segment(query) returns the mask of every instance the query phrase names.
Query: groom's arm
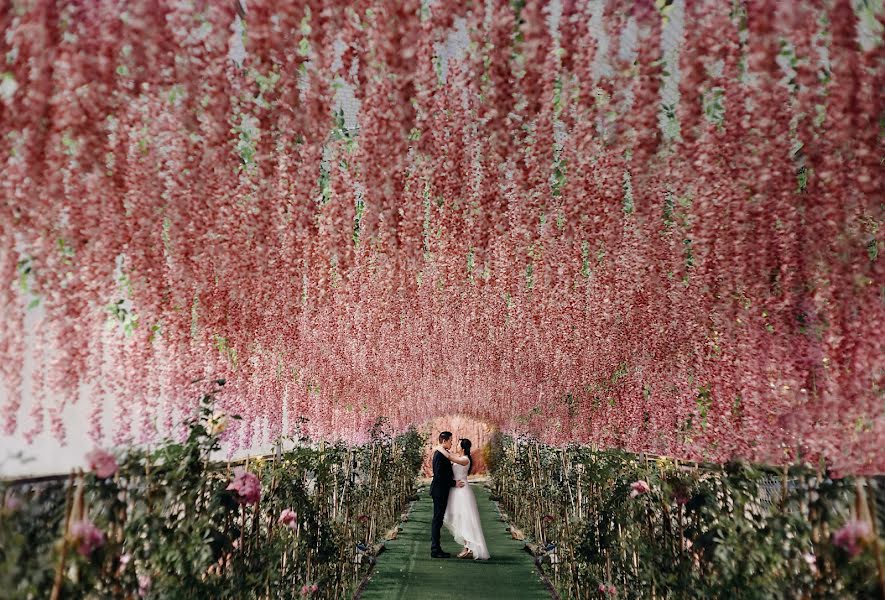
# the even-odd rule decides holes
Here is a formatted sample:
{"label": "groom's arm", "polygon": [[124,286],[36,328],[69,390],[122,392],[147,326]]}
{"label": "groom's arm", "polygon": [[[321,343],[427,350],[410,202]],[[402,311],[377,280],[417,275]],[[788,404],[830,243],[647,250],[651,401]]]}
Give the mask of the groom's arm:
{"label": "groom's arm", "polygon": [[[447,460],[458,462],[459,464],[466,465],[468,461],[466,457],[459,457],[451,454],[444,448],[440,446],[436,448],[436,452],[434,455],[434,474],[436,473],[435,468],[437,456],[438,454],[443,459],[449,459]],[[451,487],[464,487],[466,483],[460,480],[455,480],[453,476]],[[460,459],[463,459],[463,464]]]}
{"label": "groom's arm", "polygon": [[436,450],[450,461],[458,464],[464,466],[468,465],[469,459],[465,456],[459,456],[449,452],[444,448],[440,447]]}

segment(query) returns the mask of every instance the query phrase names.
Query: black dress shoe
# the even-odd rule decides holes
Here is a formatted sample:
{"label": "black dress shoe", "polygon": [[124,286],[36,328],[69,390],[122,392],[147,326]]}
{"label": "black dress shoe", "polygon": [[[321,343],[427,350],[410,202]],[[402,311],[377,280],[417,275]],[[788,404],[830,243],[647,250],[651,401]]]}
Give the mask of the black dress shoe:
{"label": "black dress shoe", "polygon": [[451,557],[451,553],[445,552],[441,551],[432,551],[431,553],[431,557],[434,558],[447,558]]}

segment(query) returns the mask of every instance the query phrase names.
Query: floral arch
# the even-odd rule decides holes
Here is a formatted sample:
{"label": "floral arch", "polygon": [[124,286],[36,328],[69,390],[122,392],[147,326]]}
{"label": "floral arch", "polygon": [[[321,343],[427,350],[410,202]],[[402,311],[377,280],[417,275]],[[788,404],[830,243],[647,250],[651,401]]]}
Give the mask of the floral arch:
{"label": "floral arch", "polygon": [[[36,0],[2,12],[0,87],[0,194],[0,361],[3,431],[51,429],[63,440],[65,405],[93,401],[91,434],[96,441],[149,441],[195,409],[189,382],[202,377],[228,380],[221,408],[247,417],[229,441],[248,448],[260,420],[276,435],[301,416],[316,436],[357,439],[379,414],[399,428],[433,417],[440,397],[471,405],[478,418],[555,443],[576,441],[704,459],[825,460],[848,472],[883,472],[883,303],[881,138],[883,57],[881,16],[857,13],[849,0],[826,2],[442,2],[121,2],[58,3]],[[22,409],[22,359],[29,335],[43,366],[31,383],[34,404]],[[360,104],[356,135],[335,99],[349,88]],[[465,51],[445,56],[441,50],[455,31],[467,40]],[[28,307],[44,316],[26,336]],[[114,428],[102,428],[105,410],[112,411]]]}

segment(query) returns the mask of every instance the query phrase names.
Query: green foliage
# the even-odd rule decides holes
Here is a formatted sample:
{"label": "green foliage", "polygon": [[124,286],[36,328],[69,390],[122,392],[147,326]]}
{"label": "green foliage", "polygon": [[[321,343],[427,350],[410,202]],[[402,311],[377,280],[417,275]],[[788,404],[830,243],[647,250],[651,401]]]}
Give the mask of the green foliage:
{"label": "green foliage", "polygon": [[[367,555],[356,547],[358,542],[371,542],[396,522],[405,501],[414,494],[415,478],[421,465],[425,440],[414,429],[392,438],[380,420],[370,433],[372,442],[360,447],[302,443],[270,457],[247,460],[242,466],[261,480],[261,497],[256,505],[240,504],[237,492],[227,489],[232,479],[231,465],[212,462],[227,418],[214,414],[214,391],[203,396],[198,415],[187,423],[187,436],[183,441],[168,440],[154,449],[131,448],[116,458],[120,468],[112,478],[102,479],[91,473],[63,480],[26,484],[0,484],[0,563],[0,584],[4,598],[49,598],[60,562],[64,560],[59,587],[64,598],[203,598],[210,599],[289,598],[304,585],[318,585],[311,598],[337,598],[349,596],[364,573]],[[77,554],[77,542],[64,534],[68,517],[73,521],[88,517],[104,534],[106,542],[86,557]],[[278,522],[284,508],[298,514],[292,528]]]}
{"label": "green foliage", "polygon": [[[649,460],[618,450],[596,451],[586,447],[553,448],[525,439],[500,436],[493,438],[488,460],[495,494],[502,499],[502,509],[544,549],[539,557],[563,598],[595,598],[599,584],[616,586],[619,598],[704,598],[739,599],[872,598],[882,594],[877,585],[873,543],[865,541],[863,551],[854,558],[832,543],[832,534],[854,514],[856,482],[850,479],[834,479],[809,469],[794,467],[785,472],[740,464],[689,468],[667,459]],[[631,496],[633,483],[645,481],[650,491]]]}

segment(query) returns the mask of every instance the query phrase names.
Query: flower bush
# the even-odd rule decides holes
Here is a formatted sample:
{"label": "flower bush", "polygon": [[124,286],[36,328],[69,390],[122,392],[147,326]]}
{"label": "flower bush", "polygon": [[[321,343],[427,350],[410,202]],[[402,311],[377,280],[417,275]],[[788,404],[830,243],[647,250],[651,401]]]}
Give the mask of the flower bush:
{"label": "flower bush", "polygon": [[[544,563],[563,598],[610,597],[616,592],[619,598],[704,598],[737,599],[876,598],[880,593],[875,556],[875,538],[868,520],[858,518],[876,495],[885,499],[885,491],[873,479],[865,484],[866,500],[855,492],[860,481],[832,478],[829,474],[799,466],[774,469],[734,463],[723,465],[681,465],[672,460],[646,458],[621,451],[597,451],[583,446],[551,447],[527,438],[497,437],[490,452],[494,494],[507,514],[542,547],[555,542],[558,560]],[[554,528],[545,515],[558,515]]]}
{"label": "flower bush", "polygon": [[[54,587],[65,597],[242,599],[247,598],[289,598],[292,590],[307,590],[309,598],[342,598],[352,593],[364,572],[364,566],[354,567],[357,543],[364,541],[366,528],[356,515],[367,515],[372,531],[371,539],[397,521],[404,502],[413,495],[416,476],[422,460],[423,440],[413,429],[395,437],[378,429],[364,446],[305,442],[271,457],[252,459],[234,467],[211,460],[219,445],[219,434],[212,429],[213,392],[204,396],[199,415],[189,422],[189,435],[181,442],[167,441],[151,449],[130,448],[115,455],[100,453],[101,465],[116,464],[115,474],[92,465],[86,474],[65,479],[17,485],[0,483],[0,497],[6,498],[0,513],[0,581],[6,599],[49,597]],[[64,576],[56,583],[55,573],[59,568]]]}

